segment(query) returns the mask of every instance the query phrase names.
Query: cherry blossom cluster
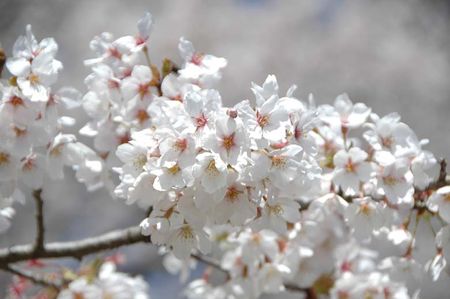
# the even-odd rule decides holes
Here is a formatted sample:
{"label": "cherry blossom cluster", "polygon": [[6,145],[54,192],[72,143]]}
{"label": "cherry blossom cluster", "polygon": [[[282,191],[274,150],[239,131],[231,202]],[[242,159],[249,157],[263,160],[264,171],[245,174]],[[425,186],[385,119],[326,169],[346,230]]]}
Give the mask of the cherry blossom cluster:
{"label": "cherry blossom cluster", "polygon": [[[87,299],[110,298],[126,298],[149,299],[149,287],[142,277],[138,276],[133,277],[117,270],[117,266],[124,262],[123,257],[119,255],[115,255],[100,259],[98,258],[85,264],[76,272],[68,268],[58,266],[54,264],[49,264],[36,260],[28,262],[25,266],[29,269],[34,269],[37,273],[41,273],[43,277],[47,276],[66,279],[68,282],[67,286],[61,291],[56,291],[49,287],[39,290],[35,296],[31,297],[36,291],[36,287],[32,285],[29,281],[19,276],[15,276],[8,288],[7,296],[12,299],[31,298],[47,299],[51,298],[62,299],[67,299],[80,298]],[[48,269],[52,269],[52,273],[47,273]]]}
{"label": "cherry blossom cluster", "polygon": [[[295,85],[282,95],[275,76],[271,75],[260,85],[252,83],[253,97],[230,107],[224,105],[220,94],[215,88],[227,63],[225,59],[197,51],[191,42],[181,37],[178,45],[181,61],[178,65],[166,58],[160,68],[150,60],[152,16],[147,12],[138,23],[138,34],[115,39],[109,32],[95,37],[90,46],[97,56],[84,62],[92,71],[85,80],[88,91],[82,96],[74,90],[65,88],[53,94],[51,87],[63,65],[54,58],[58,46],[51,38],[37,43],[28,26],[26,36],[19,38],[6,65],[13,76],[1,86],[0,135],[5,142],[0,143],[0,193],[5,199],[0,204],[0,228],[6,228],[13,213],[11,204],[21,196],[22,186],[36,190],[42,188],[45,178],[62,179],[64,164],[73,167],[79,180],[90,189],[106,186],[114,197],[122,198],[127,204],[137,204],[148,213],[140,223],[141,232],[166,255],[164,262],[170,273],[179,273],[186,280],[196,257],[207,255],[217,262],[210,262],[202,278],[191,280],[184,293],[188,299],[213,298],[257,298],[266,293],[302,292],[309,298],[357,299],[362,298],[432,298],[443,294],[441,282],[450,279],[450,186],[446,177],[445,161],[440,161],[425,147],[429,141],[419,139],[395,112],[381,117],[364,104],[352,102],[346,94],[339,95],[332,105],[316,105],[312,94],[306,102],[294,96]],[[71,279],[57,298],[147,298],[147,285],[141,280],[116,272],[111,263],[101,265],[98,276],[92,279],[81,276]],[[79,133],[93,139],[93,150],[77,141],[75,136],[63,133],[63,128],[75,122],[65,115],[65,110],[82,105],[89,119]]]}
{"label": "cherry blossom cluster", "polygon": [[109,298],[125,298],[146,299],[150,299],[148,284],[140,276],[132,277],[126,273],[118,272],[115,263],[107,261],[101,265],[97,271],[83,273],[75,279],[71,281],[67,288],[60,292],[56,299],[63,299],[82,298],[86,299]]}
{"label": "cherry blossom cluster", "polygon": [[[337,298],[360,298],[365,296],[403,298],[419,294],[424,282],[422,275],[431,275],[431,284],[446,267],[444,238],[448,187],[439,188],[440,162],[424,147],[428,141],[418,139],[414,132],[394,113],[380,118],[362,103],[353,103],[346,94],[338,96],[333,105],[316,106],[312,97],[306,103],[294,97],[295,86],[289,89],[285,96],[280,96],[276,78],[270,75],[261,86],[252,84],[253,98],[229,107],[224,106],[212,80],[204,80],[209,76],[220,79],[220,71],[226,63],[223,59],[195,52],[191,44],[181,38],[179,48],[184,61],[180,68],[162,78],[160,92],[155,94],[146,109],[150,125],[143,129],[132,132],[128,142],[118,146],[116,153],[123,165],[115,170],[119,173],[121,182],[114,191],[117,196],[150,209],[150,215],[141,223],[142,233],[150,236],[152,243],[166,247],[177,258],[185,260],[194,252],[218,254],[229,277],[224,284],[214,287],[205,280],[196,281],[188,287],[187,296],[195,298],[258,298],[262,293],[282,292],[288,285]],[[423,234],[436,239],[436,245],[422,245],[416,229],[420,223],[428,228]],[[423,246],[429,247],[428,255],[423,256],[415,251]],[[406,269],[403,275],[398,274],[398,268]],[[221,246],[214,248],[219,239]]]}
{"label": "cherry blossom cluster", "polygon": [[25,35],[18,38],[14,45],[11,56],[6,60],[6,68],[12,75],[9,80],[0,82],[0,140],[0,195],[2,199],[0,203],[0,232],[4,232],[10,225],[9,219],[13,216],[14,212],[12,206],[14,202],[24,202],[25,198],[23,191],[41,189],[47,180],[59,180],[64,178],[63,168],[65,165],[73,167],[79,180],[85,183],[92,176],[101,171],[101,160],[96,153],[83,144],[78,142],[75,135],[64,133],[64,128],[73,125],[76,120],[66,115],[68,110],[80,105],[81,94],[73,88],[62,88],[55,92],[52,88],[62,67],[61,62],[55,59],[58,47],[53,38],[46,38],[38,42],[31,30],[31,26],[27,26]]}

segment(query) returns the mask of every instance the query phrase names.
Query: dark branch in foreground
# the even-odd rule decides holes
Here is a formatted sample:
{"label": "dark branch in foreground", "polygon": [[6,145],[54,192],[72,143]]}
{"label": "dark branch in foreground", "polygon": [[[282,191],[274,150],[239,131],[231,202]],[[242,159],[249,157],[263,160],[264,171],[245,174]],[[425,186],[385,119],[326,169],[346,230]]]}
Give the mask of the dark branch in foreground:
{"label": "dark branch in foreground", "polygon": [[3,268],[9,264],[33,259],[52,258],[73,258],[80,259],[86,255],[120,247],[124,245],[129,245],[142,242],[149,242],[149,238],[140,234],[140,227],[132,227],[127,229],[114,231],[98,236],[88,238],[76,241],[59,242],[44,244],[41,250],[37,251],[34,250],[34,245],[30,244],[13,246],[9,248],[0,249],[0,268]]}

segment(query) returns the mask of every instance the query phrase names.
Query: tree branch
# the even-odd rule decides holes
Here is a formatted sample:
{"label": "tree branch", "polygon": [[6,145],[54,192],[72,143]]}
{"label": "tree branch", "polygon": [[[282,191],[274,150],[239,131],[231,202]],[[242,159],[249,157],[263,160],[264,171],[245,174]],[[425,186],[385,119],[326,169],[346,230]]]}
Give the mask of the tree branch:
{"label": "tree branch", "polygon": [[87,255],[110,249],[117,248],[124,245],[128,245],[143,242],[149,242],[149,238],[141,234],[139,227],[133,227],[122,230],[114,231],[98,236],[88,238],[76,241],[59,242],[44,244],[41,250],[36,252],[32,244],[13,246],[9,248],[0,249],[0,268],[4,268],[8,264],[32,259],[51,258],[73,258],[80,259]]}
{"label": "tree branch", "polygon": [[[36,283],[47,286],[58,287],[56,284],[51,285],[51,283],[30,273],[26,273],[10,267],[9,264],[33,259],[54,258],[73,258],[80,259],[84,256],[106,250],[117,248],[126,245],[148,242],[150,242],[149,237],[141,234],[140,227],[133,227],[125,229],[114,231],[98,236],[75,241],[59,242],[44,244],[41,250],[35,252],[35,247],[31,244],[14,246],[9,248],[0,249],[0,269],[22,276]],[[207,256],[193,254],[191,257],[214,268],[217,270],[229,275],[228,271],[222,268],[219,262]],[[287,283],[285,286],[287,290],[305,292],[308,294],[312,291],[306,288],[302,288]]]}
{"label": "tree branch", "polygon": [[53,289],[58,290],[61,288],[60,285],[50,280],[43,276],[30,272],[24,270],[20,270],[14,267],[12,267],[8,265],[7,265],[0,268],[7,272],[8,272],[21,277],[25,278],[30,281],[41,286],[53,288]]}
{"label": "tree branch", "polygon": [[36,238],[34,246],[34,250],[36,254],[43,250],[44,244],[45,231],[43,215],[43,201],[41,196],[42,192],[42,189],[38,189],[33,191],[33,198],[35,199],[36,205],[36,214],[35,212],[36,220]]}
{"label": "tree branch", "polygon": [[6,61],[6,55],[4,50],[0,47],[0,79],[2,74],[2,73],[4,65],[5,65]]}

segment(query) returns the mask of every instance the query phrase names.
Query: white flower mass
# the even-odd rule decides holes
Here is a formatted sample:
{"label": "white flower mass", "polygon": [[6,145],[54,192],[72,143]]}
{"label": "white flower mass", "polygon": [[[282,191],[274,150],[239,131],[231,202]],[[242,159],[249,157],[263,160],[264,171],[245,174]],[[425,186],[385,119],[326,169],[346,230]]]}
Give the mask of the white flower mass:
{"label": "white flower mass", "polygon": [[[84,62],[92,70],[85,80],[87,91],[84,95],[70,87],[56,91],[52,88],[63,65],[55,57],[58,47],[51,37],[38,42],[28,26],[25,35],[18,38],[5,66],[13,77],[1,82],[0,123],[0,233],[8,229],[15,213],[13,204],[24,201],[24,191],[42,188],[44,180],[64,179],[64,165],[73,168],[79,181],[89,189],[107,188],[112,196],[149,211],[147,219],[139,219],[141,231],[172,260],[166,264],[170,273],[190,271],[191,254],[210,255],[220,261],[220,265],[227,274],[224,280],[210,279],[209,272],[188,284],[184,293],[187,298],[257,298],[264,294],[300,290],[312,298],[358,299],[363,298],[431,298],[433,285],[442,275],[448,280],[450,249],[450,193],[440,161],[424,148],[428,140],[422,140],[394,113],[380,117],[363,103],[355,103],[345,94],[339,95],[332,105],[316,105],[312,95],[305,101],[295,98],[295,85],[285,93],[280,90],[275,76],[270,74],[262,84],[251,83],[253,98],[241,101],[233,107],[223,106],[220,94],[214,87],[221,78],[221,71],[228,64],[225,59],[197,51],[189,40],[181,37],[178,47],[182,62],[179,66],[167,59],[160,70],[150,60],[152,17],[148,12],[138,23],[138,34],[116,39],[107,32],[94,38],[90,45],[95,57]],[[116,271],[112,263],[104,263],[94,280],[81,275],[66,285],[56,298],[147,298],[148,287],[144,281]],[[80,105],[90,119],[79,132],[93,140],[93,149],[78,141],[75,135],[63,133],[76,121],[64,113]]]}

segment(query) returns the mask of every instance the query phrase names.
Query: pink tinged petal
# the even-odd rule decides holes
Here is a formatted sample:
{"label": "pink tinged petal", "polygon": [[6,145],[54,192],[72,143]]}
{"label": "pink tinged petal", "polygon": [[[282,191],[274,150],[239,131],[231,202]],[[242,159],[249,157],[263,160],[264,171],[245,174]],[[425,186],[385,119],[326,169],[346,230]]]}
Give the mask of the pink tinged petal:
{"label": "pink tinged petal", "polygon": [[139,20],[137,25],[139,33],[139,37],[145,40],[149,38],[150,33],[152,29],[153,23],[153,19],[152,15],[148,12],[146,12],[143,17]]}

